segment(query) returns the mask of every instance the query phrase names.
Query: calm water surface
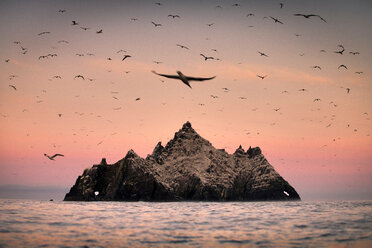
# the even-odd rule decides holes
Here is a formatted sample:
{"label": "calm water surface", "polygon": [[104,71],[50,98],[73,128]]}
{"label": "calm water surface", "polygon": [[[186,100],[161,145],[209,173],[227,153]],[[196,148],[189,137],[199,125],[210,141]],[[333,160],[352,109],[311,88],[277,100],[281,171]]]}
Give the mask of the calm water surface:
{"label": "calm water surface", "polygon": [[10,200],[0,199],[0,247],[185,247],[368,247],[372,247],[372,201],[331,202],[241,202],[219,203],[192,202],[160,203],[136,202],[76,202],[17,200]]}

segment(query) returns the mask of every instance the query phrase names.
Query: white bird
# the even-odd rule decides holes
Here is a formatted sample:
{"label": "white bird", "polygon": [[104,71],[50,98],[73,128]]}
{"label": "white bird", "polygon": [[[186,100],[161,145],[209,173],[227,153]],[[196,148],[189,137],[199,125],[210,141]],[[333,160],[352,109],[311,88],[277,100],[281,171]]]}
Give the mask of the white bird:
{"label": "white bird", "polygon": [[44,153],[44,157],[45,156],[51,160],[54,160],[55,157],[60,156],[64,157],[64,155],[62,154],[55,154],[52,156],[50,156]]}
{"label": "white bird", "polygon": [[289,196],[289,193],[285,191],[282,192],[287,196]]}

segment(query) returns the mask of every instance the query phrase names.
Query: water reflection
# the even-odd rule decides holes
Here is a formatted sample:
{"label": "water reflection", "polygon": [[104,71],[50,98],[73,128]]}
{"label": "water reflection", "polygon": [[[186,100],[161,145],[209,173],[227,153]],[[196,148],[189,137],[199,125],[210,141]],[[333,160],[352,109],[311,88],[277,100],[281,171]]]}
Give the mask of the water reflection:
{"label": "water reflection", "polygon": [[246,203],[242,202],[224,203],[204,203],[192,202],[170,203],[124,202],[45,202],[14,200],[0,200],[0,247],[75,247],[79,246],[96,247],[182,247],[187,246],[202,247],[228,247],[232,246],[241,247],[305,247],[345,247],[349,245],[363,247],[372,246],[372,202],[262,202]]}

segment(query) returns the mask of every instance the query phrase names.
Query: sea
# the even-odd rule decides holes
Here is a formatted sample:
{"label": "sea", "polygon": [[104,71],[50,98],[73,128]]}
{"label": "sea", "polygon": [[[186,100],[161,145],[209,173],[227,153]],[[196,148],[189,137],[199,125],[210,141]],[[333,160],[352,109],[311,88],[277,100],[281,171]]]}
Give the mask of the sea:
{"label": "sea", "polygon": [[85,247],[238,247],[372,247],[372,201],[336,201],[332,202],[322,201],[267,202],[76,202],[0,199],[0,247]]}

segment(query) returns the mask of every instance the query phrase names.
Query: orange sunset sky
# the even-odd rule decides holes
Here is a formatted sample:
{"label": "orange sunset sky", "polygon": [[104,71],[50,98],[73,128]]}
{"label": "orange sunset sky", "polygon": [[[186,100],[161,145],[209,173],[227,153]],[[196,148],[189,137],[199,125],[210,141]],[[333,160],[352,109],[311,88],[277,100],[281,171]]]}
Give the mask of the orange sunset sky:
{"label": "orange sunset sky", "polygon": [[[151,152],[159,140],[165,145],[186,121],[190,121],[197,132],[218,148],[224,148],[231,154],[241,144],[246,150],[250,146],[259,146],[270,163],[298,192],[303,199],[372,199],[372,69],[372,5],[371,1],[234,1],[227,0],[183,1],[159,0],[159,4],[153,1],[19,1],[3,0],[0,4],[0,185],[53,186],[69,189],[82,171],[105,157],[109,163],[114,163],[125,156],[130,148],[143,157]],[[191,82],[192,90],[178,80],[167,79],[153,74],[152,70],[166,74],[176,74],[177,69],[190,76],[207,77],[217,76],[212,81]],[[65,155],[51,162],[44,154],[60,153]],[[308,19],[294,14],[319,14]],[[206,61],[200,54],[215,57]],[[132,56],[123,61],[124,54]],[[85,79],[74,77],[81,74]],[[152,22],[162,25],[156,27]],[[168,15],[180,15],[174,18]]]}

